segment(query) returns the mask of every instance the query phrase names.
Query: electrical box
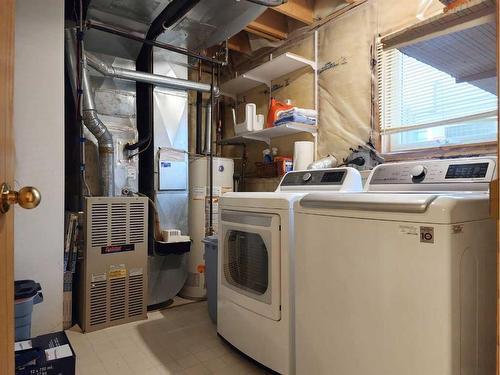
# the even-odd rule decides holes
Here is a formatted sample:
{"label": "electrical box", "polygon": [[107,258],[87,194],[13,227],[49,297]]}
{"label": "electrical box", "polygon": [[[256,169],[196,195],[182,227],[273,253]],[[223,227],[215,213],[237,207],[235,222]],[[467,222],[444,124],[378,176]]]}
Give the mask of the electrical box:
{"label": "electrical box", "polygon": [[159,177],[158,190],[163,191],[186,191],[188,182],[188,164],[186,158],[186,154],[182,151],[168,148],[160,149],[158,161],[158,175]]}

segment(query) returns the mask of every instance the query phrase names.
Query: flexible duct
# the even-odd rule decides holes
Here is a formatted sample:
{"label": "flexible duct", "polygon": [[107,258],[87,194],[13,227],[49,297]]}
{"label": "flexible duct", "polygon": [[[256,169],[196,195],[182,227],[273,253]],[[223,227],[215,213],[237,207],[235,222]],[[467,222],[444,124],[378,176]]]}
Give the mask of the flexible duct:
{"label": "flexible duct", "polygon": [[[114,196],[114,147],[112,135],[99,118],[95,106],[90,87],[88,67],[87,68],[85,53],[83,53],[82,86],[82,121],[86,128],[94,135],[98,142],[99,162],[99,180],[103,196]],[[69,66],[70,74],[70,80],[73,87],[73,91],[76,92],[77,60],[77,50],[74,30],[67,28],[65,35],[67,59],[66,60]]]}
{"label": "flexible duct", "polygon": [[[110,66],[92,54],[88,53],[87,56],[87,63],[102,74],[110,77],[146,83],[167,88],[185,91],[190,90],[201,92],[211,92],[211,85],[199,82],[181,79],[126,69]],[[219,89],[214,86],[214,93],[217,97],[219,94]]]}

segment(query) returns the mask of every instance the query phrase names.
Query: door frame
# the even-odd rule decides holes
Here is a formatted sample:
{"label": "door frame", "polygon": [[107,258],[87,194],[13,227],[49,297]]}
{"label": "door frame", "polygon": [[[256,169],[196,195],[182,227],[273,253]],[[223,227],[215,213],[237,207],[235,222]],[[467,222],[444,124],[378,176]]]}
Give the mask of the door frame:
{"label": "door frame", "polygon": [[[13,121],[14,69],[14,53],[15,15],[15,0],[3,0],[0,9],[0,183],[7,182],[12,186],[14,179],[14,154]],[[12,209],[6,214],[0,214],[0,374],[14,374],[14,251],[13,246],[14,224],[14,213]]]}
{"label": "door frame", "polygon": [[[497,161],[497,179],[492,185],[490,191],[490,196],[491,206],[493,210],[493,213],[497,222],[497,239],[496,243],[497,251],[497,338],[496,342],[497,348],[497,353],[496,357],[497,363],[496,373],[500,375],[500,246],[499,248],[500,240],[500,189],[499,184],[500,172],[500,168]],[[499,78],[500,68],[499,62],[500,58],[500,5],[498,0],[496,3],[497,8],[496,15],[496,25],[497,55],[497,59],[496,63],[497,67],[497,94],[498,103],[497,126],[497,157],[500,156],[499,152],[500,150],[500,98],[498,95],[500,92],[500,82]]]}

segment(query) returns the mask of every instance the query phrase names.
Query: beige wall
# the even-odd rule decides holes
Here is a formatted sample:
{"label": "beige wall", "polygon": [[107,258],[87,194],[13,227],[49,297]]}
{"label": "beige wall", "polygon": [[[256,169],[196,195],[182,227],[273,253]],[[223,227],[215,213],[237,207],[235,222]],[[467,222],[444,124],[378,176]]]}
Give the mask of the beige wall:
{"label": "beige wall", "polygon": [[[371,67],[372,47],[377,35],[392,32],[419,21],[416,17],[423,1],[417,0],[396,1],[392,0],[369,0],[365,3],[321,27],[318,33],[318,63],[320,67],[333,62],[336,66],[319,74],[319,117],[318,156],[323,157],[331,153],[341,160],[350,154],[350,149],[366,144],[372,137],[373,141],[378,137],[375,121],[372,121],[372,74]],[[287,86],[273,92],[273,96],[279,99],[291,99],[296,106],[314,108],[314,75],[310,69],[304,69],[276,80],[273,84],[281,84],[288,82]],[[239,96],[238,101],[257,103],[257,113],[267,114],[269,95],[264,84]],[[345,5],[344,0],[315,0],[315,18],[323,18]],[[292,155],[294,140],[311,140],[312,136],[305,134],[295,136],[276,138],[271,145],[278,147],[281,155]],[[250,144],[249,151],[248,174],[255,174],[255,162],[262,160],[262,151],[267,145],[255,142]],[[314,55],[313,37],[311,36],[286,50],[313,59]],[[438,0],[434,0],[425,15],[428,16],[441,10],[443,6]],[[226,119],[227,128],[224,137],[233,136],[231,116],[228,108]],[[225,148],[225,155],[239,155],[239,151],[235,151]],[[239,115],[241,121],[245,105],[240,105]],[[252,182],[252,189],[258,189],[259,182]],[[282,50],[276,54],[286,52]],[[264,191],[264,184],[260,183]]]}
{"label": "beige wall", "polygon": [[64,198],[64,49],[63,41],[64,23],[64,0],[16,0],[14,107],[15,171],[16,188],[26,185],[33,185],[41,190],[42,200],[39,206],[31,211],[15,207],[15,279],[35,279],[43,288],[44,302],[34,307],[32,333],[36,335],[62,329]]}
{"label": "beige wall", "polygon": [[[320,157],[331,153],[341,160],[348,156],[351,148],[356,148],[371,139],[375,141],[377,137],[376,121],[372,119],[372,71],[370,65],[375,38],[379,34],[386,34],[419,21],[416,17],[422,0],[407,0],[403,2],[388,0],[370,0],[321,28],[319,35],[319,66],[331,62],[338,63],[338,66],[322,73],[319,78],[320,92],[319,96],[320,124],[318,140],[318,150]],[[435,0],[425,15],[429,15],[443,8],[442,4]]]}

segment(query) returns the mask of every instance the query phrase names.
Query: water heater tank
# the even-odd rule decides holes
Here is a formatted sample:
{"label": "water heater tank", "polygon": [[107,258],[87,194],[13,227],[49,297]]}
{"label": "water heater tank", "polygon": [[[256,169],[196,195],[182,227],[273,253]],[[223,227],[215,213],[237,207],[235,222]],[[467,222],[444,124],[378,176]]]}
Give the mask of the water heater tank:
{"label": "water heater tank", "polygon": [[[190,183],[189,208],[189,234],[192,240],[192,247],[188,257],[188,278],[183,288],[179,294],[185,298],[198,299],[202,299],[206,298],[205,277],[204,270],[205,266],[204,257],[204,244],[200,241],[208,235],[210,211],[210,197],[209,193],[210,183],[210,162],[208,157],[202,157],[190,161],[189,169]],[[215,235],[218,229],[218,209],[219,199],[221,195],[227,192],[233,191],[233,185],[234,163],[232,159],[213,157],[213,164],[212,218],[212,227]]]}

